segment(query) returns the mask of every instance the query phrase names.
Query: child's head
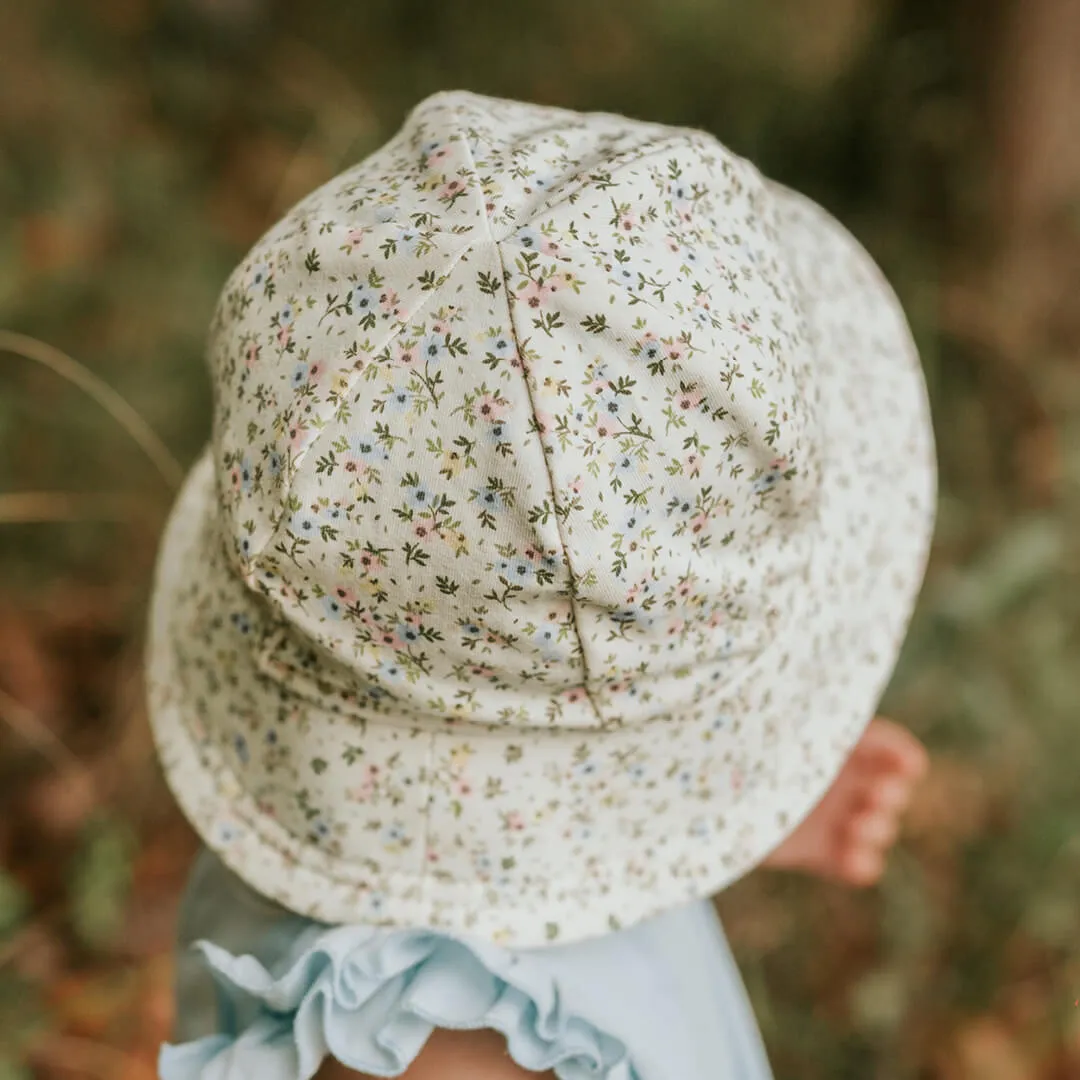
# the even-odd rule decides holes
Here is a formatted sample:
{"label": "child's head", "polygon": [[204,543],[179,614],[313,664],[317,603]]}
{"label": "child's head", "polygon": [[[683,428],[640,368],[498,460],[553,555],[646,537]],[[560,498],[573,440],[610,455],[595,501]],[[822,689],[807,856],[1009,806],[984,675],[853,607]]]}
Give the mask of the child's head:
{"label": "child's head", "polygon": [[307,198],[262,239],[226,284],[209,345],[216,401],[212,447],[193,472],[165,536],[155,607],[150,672],[152,716],[167,772],[182,805],[204,837],[252,885],[304,914],[328,920],[440,925],[528,942],[589,935],[719,888],[757,862],[817,801],[865,724],[891,671],[923,570],[935,500],[932,443],[919,362],[895,299],[860,246],[816,205],[776,185],[703,133],[451,93],[426,100],[387,145]]}

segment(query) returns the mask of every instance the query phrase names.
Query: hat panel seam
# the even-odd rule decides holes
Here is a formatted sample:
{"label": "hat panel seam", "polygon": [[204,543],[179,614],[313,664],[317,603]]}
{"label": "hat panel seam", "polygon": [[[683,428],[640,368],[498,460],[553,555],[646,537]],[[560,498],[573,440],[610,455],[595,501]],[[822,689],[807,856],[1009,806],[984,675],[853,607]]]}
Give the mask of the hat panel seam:
{"label": "hat panel seam", "polygon": [[579,622],[574,593],[575,574],[565,537],[559,521],[559,510],[554,477],[547,461],[547,450],[539,431],[534,402],[512,305],[507,286],[507,275],[500,244],[493,233],[483,194],[479,188],[476,162],[467,138],[462,131],[462,140],[469,162],[472,174],[477,181],[477,195],[481,219],[498,261],[507,312],[507,318],[518,356],[521,360],[522,378],[534,428],[536,440],[547,478],[549,492],[554,510],[554,521],[562,550],[562,554],[570,579],[569,606],[583,671],[582,688],[601,728],[605,727],[605,719],[591,691],[588,658]]}

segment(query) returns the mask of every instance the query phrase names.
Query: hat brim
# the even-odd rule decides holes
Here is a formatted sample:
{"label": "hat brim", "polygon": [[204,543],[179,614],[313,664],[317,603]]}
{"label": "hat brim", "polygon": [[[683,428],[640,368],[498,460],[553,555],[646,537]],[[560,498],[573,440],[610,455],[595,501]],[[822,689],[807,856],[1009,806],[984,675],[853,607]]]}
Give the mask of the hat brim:
{"label": "hat brim", "polygon": [[[740,741],[751,740],[764,769],[721,784],[700,808],[704,829],[687,830],[685,803],[646,836],[599,793],[587,809],[597,823],[591,839],[540,836],[535,865],[505,880],[455,880],[420,866],[416,873],[378,874],[370,864],[345,863],[276,820],[236,776],[228,750],[205,732],[198,715],[235,697],[239,680],[247,680],[244,710],[281,710],[286,692],[252,663],[249,672],[232,670],[216,684],[219,704],[207,703],[205,686],[214,684],[213,630],[227,615],[210,604],[229,572],[215,526],[217,498],[209,453],[193,468],[166,529],[159,560],[148,647],[149,716],[166,778],[186,816],[210,848],[258,891],[303,915],[331,923],[362,922],[443,928],[521,944],[585,938],[722,889],[764,859],[820,801],[870,720],[890,677],[925,571],[936,498],[933,437],[924,380],[905,319],[889,286],[862,247],[816,203],[772,184],[791,266],[799,282],[816,344],[825,450],[819,536],[806,589],[816,602],[780,632],[792,641],[812,630],[823,648],[788,666],[780,677],[738,688],[731,706],[741,723],[715,733],[692,723],[670,728],[652,748],[675,762],[702,759],[728,764],[727,779],[737,774]],[[426,753],[438,742],[468,741],[477,772],[497,776],[506,766],[501,734],[403,732],[390,725],[368,724],[362,736],[374,759],[393,760],[393,753]],[[515,731],[512,737],[542,776],[568,773],[582,735]],[[457,830],[483,829],[482,809],[453,807],[449,797],[427,794],[426,812],[433,823],[454,818]],[[641,743],[641,730],[598,733],[615,757]],[[194,662],[211,681],[195,693],[184,683],[183,670]],[[317,706],[299,699],[290,705],[309,728]],[[255,602],[243,583],[235,578],[236,612]]]}

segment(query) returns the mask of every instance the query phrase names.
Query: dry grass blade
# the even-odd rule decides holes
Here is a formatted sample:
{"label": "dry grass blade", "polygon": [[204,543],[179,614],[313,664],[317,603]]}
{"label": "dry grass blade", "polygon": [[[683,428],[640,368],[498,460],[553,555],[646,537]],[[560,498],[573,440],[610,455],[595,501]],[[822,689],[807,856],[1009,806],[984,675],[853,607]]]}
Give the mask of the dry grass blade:
{"label": "dry grass blade", "polygon": [[19,493],[0,493],[0,524],[26,524],[52,522],[75,522],[87,520],[126,520],[137,516],[140,509],[140,501],[130,496],[111,494],[94,494],[63,492],[23,492]]}
{"label": "dry grass blade", "polygon": [[89,771],[76,756],[41,720],[35,713],[0,688],[0,719],[29,743],[33,745],[59,769],[79,773],[84,775]]}
{"label": "dry grass blade", "polygon": [[158,437],[135,409],[107,384],[62,351],[34,338],[0,329],[0,350],[12,353],[41,364],[78,387],[104,409],[131,437],[142,449],[172,489],[179,488],[183,475],[183,469]]}

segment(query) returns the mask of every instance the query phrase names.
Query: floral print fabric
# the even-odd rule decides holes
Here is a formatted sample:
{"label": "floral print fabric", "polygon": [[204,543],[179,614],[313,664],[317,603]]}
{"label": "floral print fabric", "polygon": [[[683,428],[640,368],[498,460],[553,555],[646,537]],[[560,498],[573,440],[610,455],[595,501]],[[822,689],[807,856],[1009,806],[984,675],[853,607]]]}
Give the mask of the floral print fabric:
{"label": "floral print fabric", "polygon": [[191,474],[170,521],[160,557],[149,662],[150,713],[165,770],[182,806],[208,844],[250,885],[301,914],[325,921],[440,927],[522,945],[592,936],[717,890],[762,859],[820,798],[869,718],[891,671],[922,575],[935,506],[933,448],[924,384],[909,333],[894,297],[865,253],[820,207],[774,184],[704,133],[453,93],[425,100],[388,145],[306,198],[258,243],[226,283],[209,338],[215,401],[213,443]]}

